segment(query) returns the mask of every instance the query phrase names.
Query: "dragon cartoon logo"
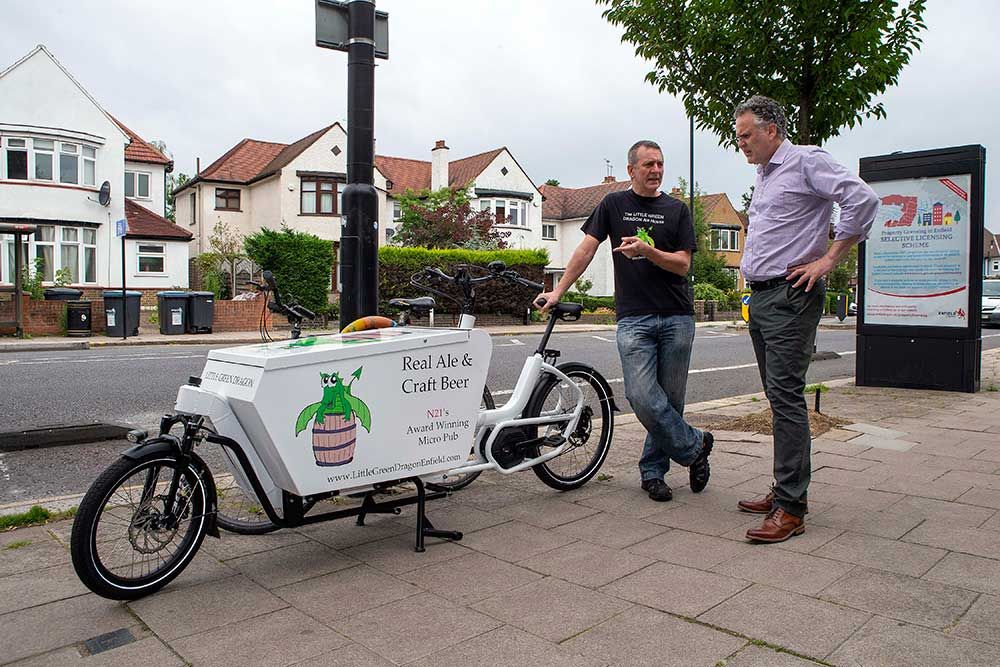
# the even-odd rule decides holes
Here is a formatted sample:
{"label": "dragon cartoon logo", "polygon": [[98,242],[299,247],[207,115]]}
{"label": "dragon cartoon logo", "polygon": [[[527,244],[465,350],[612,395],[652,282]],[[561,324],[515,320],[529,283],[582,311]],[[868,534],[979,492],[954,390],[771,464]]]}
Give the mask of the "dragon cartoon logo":
{"label": "dragon cartoon logo", "polygon": [[358,422],[369,434],[371,426],[371,412],[365,402],[352,394],[352,386],[355,381],[360,380],[363,366],[351,373],[351,379],[346,385],[338,373],[320,373],[323,390],[322,400],[307,406],[299,413],[295,426],[295,436],[299,435],[313,420],[312,437],[313,451],[317,466],[339,466],[348,464],[353,460],[357,436]]}

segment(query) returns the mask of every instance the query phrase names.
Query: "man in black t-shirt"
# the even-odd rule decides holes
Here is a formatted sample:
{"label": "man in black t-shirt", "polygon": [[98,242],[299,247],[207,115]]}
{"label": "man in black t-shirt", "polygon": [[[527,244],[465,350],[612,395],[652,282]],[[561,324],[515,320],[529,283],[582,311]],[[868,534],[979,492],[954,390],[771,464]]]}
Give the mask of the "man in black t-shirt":
{"label": "man in black t-shirt", "polygon": [[683,203],[659,191],[663,175],[663,154],[656,143],[644,139],[631,147],[627,155],[631,189],[607,194],[583,225],[584,238],[574,252],[557,287],[537,297],[543,311],[552,306],[583,273],[592,260],[601,242],[610,237],[614,268],[618,347],[622,363],[626,395],[647,433],[639,465],[643,489],[656,501],[669,501],[673,494],[664,479],[672,460],[689,468],[690,487],[696,494],[706,487],[710,472],[708,458],[714,441],[711,433],[691,427],[683,418],[686,384],[694,335],[693,296],[686,280],[696,243],[691,214]]}

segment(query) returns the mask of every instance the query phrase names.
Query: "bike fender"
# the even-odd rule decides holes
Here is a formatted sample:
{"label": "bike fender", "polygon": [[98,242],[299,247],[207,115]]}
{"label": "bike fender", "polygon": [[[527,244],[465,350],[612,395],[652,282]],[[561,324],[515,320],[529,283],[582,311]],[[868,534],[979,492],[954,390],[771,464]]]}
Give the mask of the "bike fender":
{"label": "bike fender", "polygon": [[[582,370],[593,376],[606,392],[609,398],[612,412],[622,412],[615,402],[614,393],[604,376],[591,366],[587,364],[578,362],[565,362],[556,366],[557,369],[565,373],[574,370]],[[529,405],[533,404],[536,394],[541,394],[544,388],[541,384],[536,386],[528,403]]]}
{"label": "bike fender", "polygon": [[131,460],[135,460],[146,456],[152,454],[176,455],[180,454],[180,448],[175,439],[151,438],[132,447],[124,452],[122,456]]}
{"label": "bike fender", "polygon": [[[206,534],[216,538],[221,538],[216,519],[217,497],[217,492],[214,480],[209,467],[200,456],[192,452],[190,456],[193,462],[201,471],[202,479],[206,486],[206,492],[208,504],[206,511],[207,519]],[[122,456],[131,460],[136,460],[151,455],[177,456],[181,453],[179,443],[173,438],[166,438],[161,437],[150,439],[136,445],[124,452]]]}

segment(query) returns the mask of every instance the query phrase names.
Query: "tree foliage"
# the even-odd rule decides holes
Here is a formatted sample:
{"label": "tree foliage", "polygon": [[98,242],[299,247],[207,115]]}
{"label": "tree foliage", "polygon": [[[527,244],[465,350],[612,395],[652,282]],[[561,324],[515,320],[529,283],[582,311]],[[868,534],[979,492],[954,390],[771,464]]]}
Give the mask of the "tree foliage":
{"label": "tree foliage", "polygon": [[[691,266],[691,273],[694,284],[711,284],[722,290],[732,290],[735,286],[732,278],[726,270],[725,260],[712,250],[711,237],[711,230],[705,214],[703,202],[704,193],[696,183],[695,188],[694,223],[698,251],[693,254]],[[683,192],[689,192],[687,181],[682,177],[678,181],[678,187]]]}
{"label": "tree foliage", "polygon": [[789,135],[799,144],[819,144],[866,119],[885,117],[884,105],[872,100],[898,81],[899,73],[919,46],[926,0],[908,0],[901,9],[897,0],[596,0],[597,4],[609,6],[602,14],[609,22],[624,29],[622,40],[635,46],[636,54],[656,67],[645,78],[662,92],[681,96],[688,114],[694,117],[699,128],[714,132],[723,144],[734,145],[732,112],[735,106],[755,93],[770,97],[784,104],[789,122]]}
{"label": "tree foliage", "polygon": [[[183,173],[176,173],[171,172],[166,174],[165,209],[165,217],[172,222],[176,222],[175,217],[175,205],[173,192],[190,180],[189,176]],[[170,160],[173,160],[173,154],[168,148],[164,140],[156,139],[148,142],[148,143],[159,151]]]}
{"label": "tree foliage", "polygon": [[467,189],[455,190],[445,187],[434,191],[426,190],[416,191],[408,190],[399,197],[401,212],[393,242],[405,247],[448,248],[462,248],[472,250],[490,250],[507,248],[506,239],[511,235],[511,231],[495,229],[494,225],[498,222],[490,211],[473,211]]}
{"label": "tree foliage", "polygon": [[273,271],[283,298],[293,297],[301,304],[318,313],[329,312],[328,296],[334,256],[332,242],[321,239],[314,235],[295,231],[283,226],[280,231],[265,228],[245,238],[244,244],[247,255],[263,269]]}
{"label": "tree foliage", "polygon": [[545,185],[547,185],[551,186],[558,187],[560,186],[560,182],[559,180],[554,178],[550,178],[545,181]]}
{"label": "tree foliage", "polygon": [[857,269],[858,257],[858,246],[854,245],[847,254],[827,276],[827,288],[829,292],[845,292],[849,289],[851,279],[855,277]]}
{"label": "tree foliage", "polygon": [[201,254],[196,258],[202,277],[202,285],[205,289],[213,291],[217,299],[228,299],[237,293],[236,277],[238,263],[247,257],[245,249],[245,237],[239,232],[230,228],[227,223],[220,221],[214,225],[209,241],[211,250]]}

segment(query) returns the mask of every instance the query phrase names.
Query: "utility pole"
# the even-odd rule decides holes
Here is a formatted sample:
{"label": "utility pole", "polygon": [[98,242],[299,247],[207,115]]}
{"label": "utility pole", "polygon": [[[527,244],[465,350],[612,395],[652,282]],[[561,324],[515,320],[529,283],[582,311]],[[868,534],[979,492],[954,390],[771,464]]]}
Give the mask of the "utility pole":
{"label": "utility pole", "polygon": [[373,177],[374,165],[374,57],[388,58],[388,16],[383,12],[375,12],[375,0],[316,0],[316,44],[321,47],[348,51],[348,72],[347,185],[343,193],[343,202],[339,265],[341,282],[340,323],[342,328],[357,318],[378,313],[378,199]]}

